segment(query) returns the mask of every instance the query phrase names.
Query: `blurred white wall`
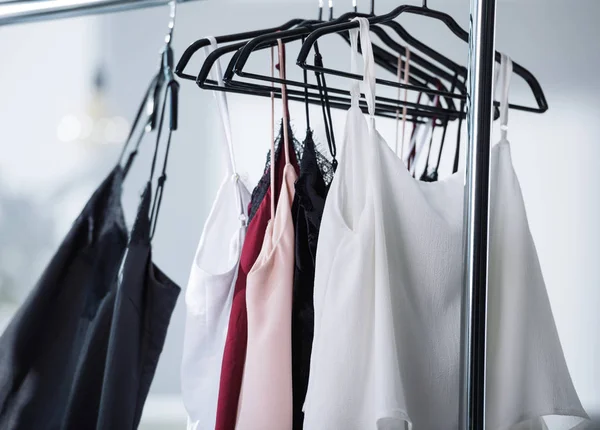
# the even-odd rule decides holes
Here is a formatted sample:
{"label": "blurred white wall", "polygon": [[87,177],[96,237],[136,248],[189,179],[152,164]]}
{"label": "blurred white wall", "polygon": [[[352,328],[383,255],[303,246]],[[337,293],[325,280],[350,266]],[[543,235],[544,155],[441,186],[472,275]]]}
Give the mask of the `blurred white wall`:
{"label": "blurred white wall", "polygon": [[[4,204],[0,205],[0,243],[10,246],[0,246],[0,259],[3,263],[0,272],[0,279],[9,280],[12,287],[9,295],[18,301],[24,298],[74,218],[81,209],[82,204],[105,171],[92,154],[104,153],[106,148],[94,148],[62,142],[59,138],[61,120],[84,111],[90,100],[91,80],[100,43],[98,20],[93,17],[20,26],[0,27],[0,56],[3,60],[0,69],[0,197]],[[0,282],[0,287],[6,287],[6,282]],[[100,170],[93,174],[95,168]]]}
{"label": "blurred white wall", "polygon": [[[600,122],[600,106],[596,100],[600,85],[595,74],[600,66],[599,31],[595,21],[600,14],[600,3],[594,0],[501,0],[498,4],[497,47],[536,74],[545,91],[551,109],[544,116],[511,111],[509,131],[515,167],[522,186],[532,230],[570,371],[583,404],[591,414],[600,414],[600,336],[596,333],[600,322],[600,196]],[[106,63],[108,86],[107,103],[110,114],[132,117],[150,77],[158,65],[158,55],[167,25],[167,8],[160,8],[98,17],[0,29],[0,54],[9,59],[9,67],[0,67],[0,177],[18,192],[32,192],[42,200],[50,183],[86,166],[85,182],[91,184],[70,199],[72,208],[79,208],[92,188],[108,170],[118,147],[107,147],[95,152],[94,166],[77,158],[77,149],[56,145],[56,124],[64,114],[84,108],[92,70],[98,60]],[[183,289],[200,233],[222,174],[220,152],[223,143],[217,110],[212,95],[197,88],[193,82],[181,81],[180,128],[174,135],[165,195],[154,245],[155,260]],[[241,0],[192,2],[179,7],[174,43],[177,58],[192,41],[207,35],[218,35],[275,25],[295,17],[315,17],[317,1],[299,0],[282,2]],[[238,163],[253,185],[261,174],[270,136],[270,102],[244,96],[229,96]],[[163,406],[175,417],[183,411],[175,400],[179,390],[179,368],[183,330],[183,301],[181,296],[153,386],[152,412]],[[419,17],[406,16],[399,19],[413,35],[464,65],[467,45],[455,39],[444,26]],[[124,202],[130,218],[135,211],[141,187],[148,173],[152,143],[148,141],[128,180]],[[332,37],[321,44],[326,65],[344,69],[349,63],[349,51],[344,42]],[[450,12],[465,29],[468,22],[469,0],[429,0],[430,7]],[[305,122],[302,105],[292,105],[292,117],[298,139],[304,137]],[[525,85],[515,79],[510,99],[530,101]],[[247,68],[268,74],[268,57],[256,55]],[[394,139],[394,121],[378,120],[378,126],[389,143]],[[334,113],[337,141],[342,139],[344,112]],[[288,51],[288,75],[299,77],[293,61],[297,52],[290,47]],[[325,142],[316,106],[311,113],[320,142]],[[394,7],[398,2],[377,0],[376,11],[382,13]],[[187,70],[196,75],[203,56],[200,52]],[[66,231],[68,223],[57,227],[54,240]],[[351,9],[338,1],[336,15]],[[332,79],[328,84],[346,87],[349,83]],[[366,10],[368,2],[362,1],[358,7]],[[448,158],[442,162],[447,174]],[[53,202],[44,202],[49,211]]]}

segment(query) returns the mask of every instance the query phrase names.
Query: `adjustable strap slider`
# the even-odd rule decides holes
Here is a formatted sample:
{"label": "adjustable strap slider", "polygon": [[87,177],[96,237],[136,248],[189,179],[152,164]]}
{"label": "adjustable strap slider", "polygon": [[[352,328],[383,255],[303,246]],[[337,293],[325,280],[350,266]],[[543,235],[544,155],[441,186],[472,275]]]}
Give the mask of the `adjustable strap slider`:
{"label": "adjustable strap slider", "polygon": [[334,158],[331,163],[334,173],[336,172],[338,166],[338,162],[337,159]]}

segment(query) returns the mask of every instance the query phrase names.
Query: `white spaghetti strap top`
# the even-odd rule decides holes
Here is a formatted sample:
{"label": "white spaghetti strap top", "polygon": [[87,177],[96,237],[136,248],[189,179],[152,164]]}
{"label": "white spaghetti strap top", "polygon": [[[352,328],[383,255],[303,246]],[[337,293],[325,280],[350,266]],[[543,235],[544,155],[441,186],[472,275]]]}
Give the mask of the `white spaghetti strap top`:
{"label": "white spaghetti strap top", "polygon": [[[339,166],[325,205],[317,251],[314,300],[315,330],[308,391],[305,403],[305,429],[384,430],[458,430],[458,413],[464,172],[434,183],[415,180],[402,162],[376,131],[373,117],[368,123],[354,104],[349,111]],[[520,188],[512,164],[505,132],[502,141],[492,149],[488,325],[487,400],[487,430],[545,430],[545,418],[551,417],[554,430],[572,429],[586,417],[572,384],[560,345],[533,241],[529,229]],[[363,92],[369,104],[374,104],[374,66],[367,19],[358,18],[365,65]],[[506,132],[508,79],[502,89],[502,127]],[[509,59],[503,61],[506,76],[510,75]],[[356,30],[350,36],[355,40]]]}
{"label": "white spaghetti strap top", "polygon": [[587,416],[577,396],[566,363],[556,328],[534,242],[530,232],[521,189],[512,164],[510,146],[507,139],[508,125],[508,100],[512,63],[509,57],[502,54],[500,76],[502,84],[497,86],[500,93],[500,119],[501,141],[492,148],[491,170],[488,315],[487,378],[487,415],[490,429],[535,430],[571,429],[582,423]]}
{"label": "white spaghetti strap top", "polygon": [[[214,91],[225,136],[224,163],[226,173],[219,188],[208,218],[204,226],[192,266],[185,296],[186,312],[186,321],[181,372],[181,379],[183,400],[188,414],[188,430],[213,429],[215,425],[220,374],[235,281],[246,228],[247,207],[250,200],[250,194],[236,172],[234,153],[226,94],[220,91]],[[219,85],[223,85],[220,62],[216,61],[216,70],[211,72],[211,77],[217,81]],[[215,39],[211,38],[211,45],[205,49],[207,55],[217,47]]]}
{"label": "white spaghetti strap top", "polygon": [[[381,185],[378,177],[372,173],[377,170],[379,155],[374,115],[374,80],[365,79],[364,83],[353,82],[351,89],[351,107],[348,112],[344,136],[340,150],[339,165],[330,187],[323,213],[316,256],[314,292],[315,327],[308,387],[304,408],[304,430],[340,429],[349,430],[367,430],[377,428],[378,405],[382,403],[375,382],[382,380],[377,369],[383,366],[389,374],[384,358],[376,355],[376,344],[394,339],[388,328],[376,322],[376,310],[380,288],[374,283],[377,276],[376,262],[387,258],[379,253],[375,236],[377,215],[375,194],[380,192]],[[361,46],[364,57],[364,75],[374,77],[374,64],[368,60],[372,55],[372,45],[364,39],[366,20],[358,19],[361,29]],[[351,66],[353,73],[357,73],[357,45],[358,29],[352,29],[350,33],[351,47]],[[365,96],[369,110],[368,122],[358,106],[361,89]],[[394,380],[390,379],[389,383],[395,387]],[[394,154],[399,163],[403,162]]]}

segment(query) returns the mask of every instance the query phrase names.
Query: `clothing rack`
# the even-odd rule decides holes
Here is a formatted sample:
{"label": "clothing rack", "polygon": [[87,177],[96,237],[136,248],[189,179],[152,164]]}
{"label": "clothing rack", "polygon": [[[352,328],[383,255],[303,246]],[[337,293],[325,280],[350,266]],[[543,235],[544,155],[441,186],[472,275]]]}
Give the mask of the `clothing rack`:
{"label": "clothing rack", "polygon": [[[171,0],[10,0],[0,4],[0,26],[52,20],[52,19],[69,18],[98,14],[108,13],[162,6],[169,4]],[[186,3],[194,0],[177,0],[177,3]]]}
{"label": "clothing rack", "polygon": [[[495,19],[496,0],[471,0],[470,8],[468,127],[468,142],[466,154],[466,169],[464,211],[464,276],[462,310],[460,421],[460,430],[480,430],[485,428],[485,373],[488,247],[489,179],[493,92]],[[0,4],[0,26],[62,18],[146,8],[168,4],[170,0],[16,0]],[[178,4],[193,0],[177,0]]]}
{"label": "clothing rack", "polygon": [[489,196],[491,135],[493,118],[493,93],[495,54],[495,28],[496,0],[470,0],[469,74],[467,106],[468,141],[466,155],[466,172],[464,197],[463,264],[463,281],[461,339],[461,384],[459,406],[459,430],[482,430],[486,428],[485,412],[486,364],[486,331],[488,272],[488,252]]}

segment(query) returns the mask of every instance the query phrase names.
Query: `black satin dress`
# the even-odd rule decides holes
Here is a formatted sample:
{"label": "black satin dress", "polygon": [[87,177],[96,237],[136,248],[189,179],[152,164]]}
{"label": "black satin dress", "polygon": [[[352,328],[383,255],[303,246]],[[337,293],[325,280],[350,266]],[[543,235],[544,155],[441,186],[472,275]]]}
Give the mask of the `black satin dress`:
{"label": "black satin dress", "polygon": [[150,209],[151,205],[151,186],[149,182],[143,194],[122,270],[122,277],[116,296],[109,341],[96,429],[126,430],[137,429],[141,415],[165,340],[170,319],[181,289],[172,281],[152,262]]}
{"label": "black satin dress", "polygon": [[89,339],[96,330],[98,312],[107,302],[108,294],[114,286],[127,242],[127,232],[120,202],[123,174],[121,167],[117,166],[97,189],[75,222],[34,288],[0,338],[0,428],[4,430],[21,429],[59,429],[66,413],[68,400],[76,383],[76,370],[90,345]]}
{"label": "black satin dress", "polygon": [[[143,409],[165,341],[170,320],[181,289],[172,281],[153,263],[151,241],[155,230],[166,178],[166,171],[172,132],[177,126],[176,116],[178,83],[170,79],[165,91],[150,174],[143,193],[131,234],[114,299],[114,305],[106,352],[106,357],[97,412],[98,416],[94,427],[88,425],[84,414],[69,423],[71,429],[122,430],[132,430],[138,427]],[[171,102],[171,117],[161,175],[158,179],[156,191],[152,197],[152,184],[165,116],[165,106]],[[76,406],[71,410],[79,410]]]}
{"label": "black satin dress", "polygon": [[[95,192],[79,216],[35,287],[0,338],[0,430],[55,430],[62,429],[131,430],[137,428],[141,414],[163,345],[171,315],[180,289],[152,264],[150,238],[157,215],[165,179],[166,155],[153,209],[150,209],[151,187],[149,181],[143,194],[129,242],[121,204],[122,182],[137,152],[140,140],[124,166],[117,165]],[[139,110],[134,125],[138,123],[146,100],[154,87],[153,81]],[[150,179],[155,165],[161,126],[159,126]]]}
{"label": "black satin dress", "polygon": [[300,175],[295,185],[295,195],[292,207],[293,220],[295,228],[295,262],[293,292],[292,321],[292,367],[293,389],[293,430],[302,430],[304,415],[302,411],[308,384],[311,352],[314,329],[314,313],[313,296],[315,269],[315,260],[319,230],[328,188],[323,172],[332,173],[331,166],[315,148],[311,132],[309,132],[305,141],[300,170]]}

